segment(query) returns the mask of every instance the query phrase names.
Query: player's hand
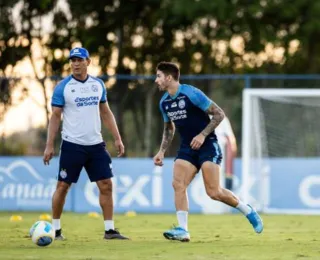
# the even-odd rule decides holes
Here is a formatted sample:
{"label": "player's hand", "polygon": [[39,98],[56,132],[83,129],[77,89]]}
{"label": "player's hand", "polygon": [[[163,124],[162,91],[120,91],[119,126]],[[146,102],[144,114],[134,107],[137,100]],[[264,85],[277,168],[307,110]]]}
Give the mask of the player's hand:
{"label": "player's hand", "polygon": [[123,156],[125,152],[125,148],[121,140],[115,140],[115,146],[117,150],[117,157],[119,157]]}
{"label": "player's hand", "polygon": [[154,156],[153,160],[155,165],[159,166],[163,166],[164,153],[160,151]]}
{"label": "player's hand", "polygon": [[43,157],[43,161],[45,165],[49,165],[49,161],[52,159],[54,152],[54,146],[52,145],[47,144],[45,149]]}
{"label": "player's hand", "polygon": [[195,150],[199,150],[202,145],[203,144],[205,140],[205,136],[204,135],[200,133],[201,134],[199,134],[193,138],[190,144],[191,148]]}

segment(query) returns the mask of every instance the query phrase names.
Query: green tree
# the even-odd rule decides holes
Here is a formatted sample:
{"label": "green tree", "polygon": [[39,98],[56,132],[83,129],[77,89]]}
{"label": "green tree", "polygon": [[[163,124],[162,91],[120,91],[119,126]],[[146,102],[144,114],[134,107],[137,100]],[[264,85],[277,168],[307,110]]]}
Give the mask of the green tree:
{"label": "green tree", "polygon": [[[0,3],[0,123],[3,123],[4,116],[7,111],[12,104],[12,94],[14,87],[13,83],[14,79],[9,80],[6,69],[10,67],[9,69],[15,66],[17,62],[27,55],[27,49],[22,43],[21,39],[16,31],[15,24],[12,18],[12,6],[16,4],[19,1],[12,0]],[[3,131],[1,134],[1,146],[3,150],[6,146],[5,141],[5,134]],[[9,149],[5,149],[6,151]]]}
{"label": "green tree", "polygon": [[[41,43],[44,73],[37,72],[36,77],[43,87],[43,95],[47,99],[45,84],[48,77],[57,80],[53,75],[63,75],[70,70],[65,66],[68,61],[64,53],[76,44],[80,43],[89,50],[93,57],[99,57],[100,74],[108,74],[108,68],[114,67],[114,73],[132,75],[140,74],[153,75],[156,64],[164,59],[179,62],[182,74],[243,73],[318,73],[320,64],[317,38],[320,28],[320,5],[317,1],[305,0],[286,1],[282,0],[258,1],[236,0],[217,0],[213,1],[195,0],[111,0],[96,2],[81,0],[68,0],[64,2],[69,6],[65,11],[57,7],[57,1],[25,0],[18,2],[22,6],[19,13],[20,29],[13,25],[11,7],[19,1],[6,1],[5,9],[1,5],[0,30],[0,39],[1,55],[0,64],[1,74],[10,65],[28,55],[32,61],[31,43],[37,38]],[[117,119],[121,133],[127,144],[140,143],[136,150],[142,150],[144,155],[151,155],[156,148],[155,144],[161,137],[161,119],[158,110],[158,101],[161,94],[156,91],[152,80],[130,80],[116,78],[116,82],[108,90],[110,103]],[[211,83],[200,86],[209,92],[221,94],[221,99],[233,100],[234,116],[232,120],[240,131],[241,121],[241,93],[244,85],[237,82],[233,87]],[[45,32],[41,21],[49,15],[53,15],[53,23],[49,32]],[[272,53],[263,54],[269,47],[283,51],[283,57],[276,59]],[[109,76],[104,76],[104,80],[111,85]],[[234,48],[235,37],[241,40]],[[22,45],[22,38],[28,40],[26,45]],[[116,53],[116,61],[110,57]],[[46,105],[47,116],[49,111]]]}

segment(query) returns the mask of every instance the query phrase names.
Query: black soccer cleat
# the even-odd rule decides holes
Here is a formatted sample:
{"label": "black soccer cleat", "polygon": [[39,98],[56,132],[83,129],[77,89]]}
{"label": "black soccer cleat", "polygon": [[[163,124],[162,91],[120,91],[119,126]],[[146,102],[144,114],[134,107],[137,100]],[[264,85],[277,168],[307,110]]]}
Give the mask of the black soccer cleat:
{"label": "black soccer cleat", "polygon": [[122,235],[121,235],[117,229],[108,229],[110,230],[106,231],[105,230],[104,239],[110,240],[112,239],[125,240],[129,240],[129,238]]}
{"label": "black soccer cleat", "polygon": [[60,228],[59,230],[55,230],[55,240],[63,240],[61,241],[65,240],[65,238],[62,233],[62,231]]}

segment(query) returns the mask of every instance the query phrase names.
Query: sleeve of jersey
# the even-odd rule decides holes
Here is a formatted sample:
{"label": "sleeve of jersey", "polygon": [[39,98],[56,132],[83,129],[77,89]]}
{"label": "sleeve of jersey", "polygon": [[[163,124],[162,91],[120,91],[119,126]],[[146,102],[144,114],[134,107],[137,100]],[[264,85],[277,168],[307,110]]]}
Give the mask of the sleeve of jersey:
{"label": "sleeve of jersey", "polygon": [[101,80],[99,80],[100,83],[102,87],[103,92],[102,93],[101,100],[100,98],[100,103],[106,103],[107,101],[107,93],[105,85],[103,81]]}
{"label": "sleeve of jersey", "polygon": [[64,84],[58,84],[55,88],[53,93],[51,105],[57,107],[63,107],[65,105],[64,92]]}
{"label": "sleeve of jersey", "polygon": [[164,122],[169,122],[170,120],[166,114],[163,110],[162,106],[162,102],[160,102],[159,106],[161,113],[163,117]]}
{"label": "sleeve of jersey", "polygon": [[213,101],[206,96],[200,89],[194,88],[193,88],[188,95],[193,104],[198,107],[205,112],[210,106],[213,102]]}

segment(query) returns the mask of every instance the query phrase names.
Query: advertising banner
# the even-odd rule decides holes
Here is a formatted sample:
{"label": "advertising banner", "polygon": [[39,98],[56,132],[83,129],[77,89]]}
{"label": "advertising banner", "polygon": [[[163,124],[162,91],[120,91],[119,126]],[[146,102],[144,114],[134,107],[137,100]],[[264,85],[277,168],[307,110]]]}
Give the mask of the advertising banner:
{"label": "advertising banner", "polygon": [[[128,158],[115,158],[112,165],[114,174],[113,183],[113,188],[115,212],[119,213],[131,211],[150,213],[161,213],[174,212],[174,195],[172,183],[173,158],[164,159],[164,167],[155,167],[151,158],[132,159]],[[44,165],[41,157],[0,157],[0,211],[51,211],[51,200],[56,184],[56,177],[58,173],[58,159],[54,158],[48,167]],[[320,214],[320,172],[320,161],[316,159],[287,159],[272,159],[269,163],[270,170],[268,194],[268,211],[278,213],[293,213]],[[83,212],[96,211],[100,212],[99,197],[99,192],[96,184],[90,182],[84,169],[77,184],[73,184],[69,192],[64,209],[68,211]],[[195,177],[188,190],[188,194],[191,213],[221,213],[230,212],[232,208],[211,200],[206,194],[201,173]],[[235,164],[234,193],[241,194],[241,159],[236,159]]]}

